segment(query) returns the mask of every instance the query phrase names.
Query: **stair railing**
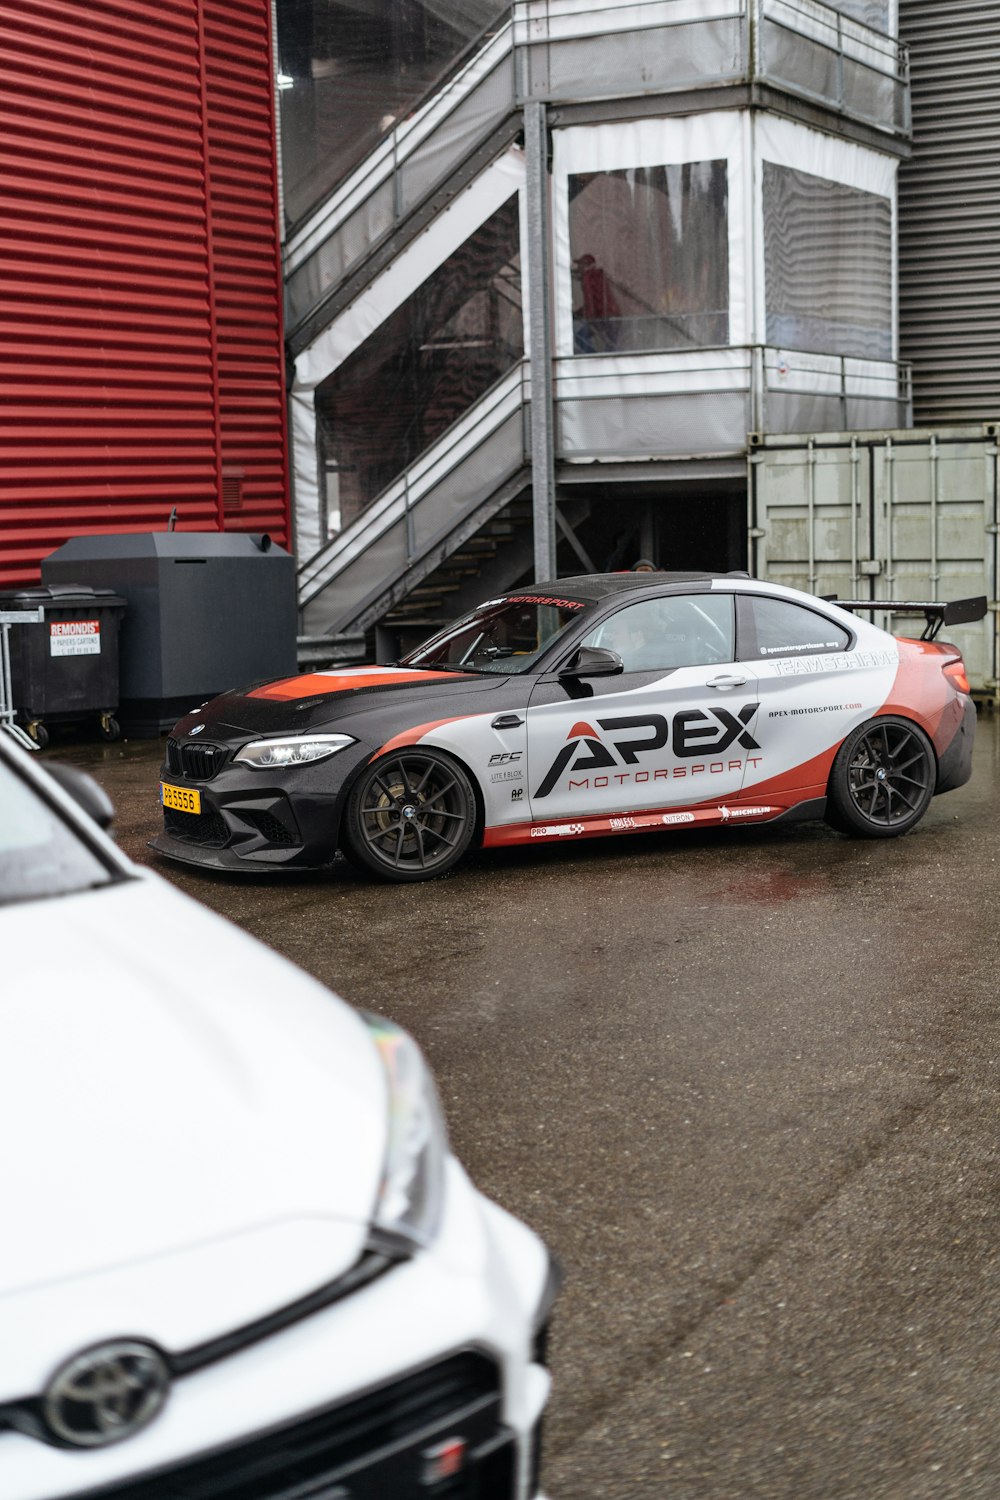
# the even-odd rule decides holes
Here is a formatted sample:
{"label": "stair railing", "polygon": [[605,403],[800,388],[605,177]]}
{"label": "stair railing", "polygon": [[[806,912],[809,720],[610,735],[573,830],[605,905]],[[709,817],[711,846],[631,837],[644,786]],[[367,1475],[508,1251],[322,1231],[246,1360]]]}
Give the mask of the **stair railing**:
{"label": "stair railing", "polygon": [[438,547],[510,477],[524,467],[526,451],[526,415],[531,383],[527,361],[520,361],[494,385],[367,506],[359,516],[298,570],[299,600],[309,634],[329,633],[349,629],[370,599],[406,573],[410,566]]}

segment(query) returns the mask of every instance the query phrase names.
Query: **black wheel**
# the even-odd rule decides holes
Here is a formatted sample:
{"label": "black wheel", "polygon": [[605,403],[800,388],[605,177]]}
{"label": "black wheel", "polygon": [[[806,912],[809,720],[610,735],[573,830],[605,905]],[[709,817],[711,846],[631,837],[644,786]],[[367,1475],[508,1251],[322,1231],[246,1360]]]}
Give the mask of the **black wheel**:
{"label": "black wheel", "polygon": [[392,753],[374,761],[361,776],[349,798],[345,813],[344,838],[347,857],[383,879],[395,881],[417,881],[443,874],[459,860],[470,844],[476,825],[476,799],[467,775],[455,761],[438,751],[416,748]]}
{"label": "black wheel", "polygon": [[103,740],[110,742],[115,742],[120,738],[121,728],[117,720],[111,715],[102,715],[99,724],[98,732]]}
{"label": "black wheel", "polygon": [[36,720],[28,723],[27,728],[28,733],[40,750],[44,749],[49,743],[50,738],[48,730],[41,721]]}
{"label": "black wheel", "polygon": [[828,791],[828,822],[842,831],[869,837],[893,837],[907,832],[923,817],[934,793],[937,772],[935,756],[929,740],[918,726],[902,718],[886,717],[867,722],[852,733],[842,745],[833,764]]}

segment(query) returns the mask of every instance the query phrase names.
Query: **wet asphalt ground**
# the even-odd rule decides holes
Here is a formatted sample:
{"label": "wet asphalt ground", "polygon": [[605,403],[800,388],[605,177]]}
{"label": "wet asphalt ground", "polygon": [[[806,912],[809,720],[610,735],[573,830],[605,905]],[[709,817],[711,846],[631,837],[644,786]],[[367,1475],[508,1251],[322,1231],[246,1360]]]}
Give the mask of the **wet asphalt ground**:
{"label": "wet asphalt ground", "polygon": [[567,1274],[551,1341],[555,1385],[547,1427],[546,1487],[553,1500],[848,1500],[969,1500],[1000,1495],[1000,1181],[998,1170],[1000,718],[980,716],[974,782],[937,800],[913,835],[885,842],[850,841],[822,827],[669,833],[474,856],[446,880],[402,888],[367,884],[345,864],[322,878],[240,883],[161,863],[144,845],[158,824],[158,743],[66,744],[46,753],[90,768],[115,799],[121,845],[360,1005],[386,1013],[415,1033],[435,1069],[455,1148],[480,1186],[543,1233]]}

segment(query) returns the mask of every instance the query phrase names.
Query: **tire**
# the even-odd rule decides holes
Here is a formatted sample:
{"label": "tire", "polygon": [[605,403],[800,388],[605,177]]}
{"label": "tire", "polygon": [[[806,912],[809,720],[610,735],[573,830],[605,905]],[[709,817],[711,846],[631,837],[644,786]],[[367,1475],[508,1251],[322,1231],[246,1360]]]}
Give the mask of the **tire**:
{"label": "tire", "polygon": [[420,881],[443,875],[454,866],[470,846],[478,819],[475,795],[466,772],[450,757],[438,751],[418,747],[405,749],[376,759],[361,775],[350,794],[344,816],[343,841],[345,854],[353,863],[384,880],[398,882]]}
{"label": "tire", "polygon": [[115,717],[110,715],[100,717],[98,732],[101,738],[107,742],[115,742],[120,738],[121,728]]}
{"label": "tire", "polygon": [[875,838],[895,837],[906,833],[921,820],[934,794],[937,776],[936,756],[926,735],[916,724],[898,717],[887,716],[867,721],[846,738],[833,762],[828,789],[827,821],[841,832]]}
{"label": "tire", "polygon": [[43,749],[49,744],[50,736],[46,726],[39,720],[35,720],[30,722],[27,726],[28,733],[39,749]]}

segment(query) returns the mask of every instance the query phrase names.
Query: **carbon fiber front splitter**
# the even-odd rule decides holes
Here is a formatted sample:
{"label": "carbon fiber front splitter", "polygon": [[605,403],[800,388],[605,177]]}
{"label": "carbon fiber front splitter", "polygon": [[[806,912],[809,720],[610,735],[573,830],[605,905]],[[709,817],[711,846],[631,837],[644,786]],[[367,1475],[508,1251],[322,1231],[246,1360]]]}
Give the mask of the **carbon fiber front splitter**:
{"label": "carbon fiber front splitter", "polygon": [[241,857],[230,848],[199,845],[172,836],[164,832],[148,842],[148,847],[168,859],[210,871],[256,877],[287,873],[314,873],[331,868],[338,856],[321,863],[308,863],[302,857],[302,851],[293,849],[258,850],[248,857]]}

